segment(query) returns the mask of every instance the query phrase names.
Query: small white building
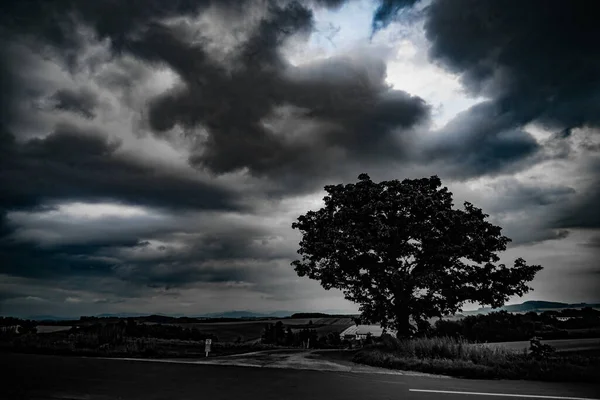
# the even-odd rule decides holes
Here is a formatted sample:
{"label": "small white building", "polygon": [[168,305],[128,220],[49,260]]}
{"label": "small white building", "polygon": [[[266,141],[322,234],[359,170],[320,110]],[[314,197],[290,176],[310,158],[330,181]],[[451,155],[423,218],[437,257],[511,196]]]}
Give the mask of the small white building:
{"label": "small white building", "polygon": [[[384,330],[381,326],[375,325],[352,325],[340,334],[340,338],[343,340],[365,340],[370,332],[372,337],[380,337],[384,334]],[[395,336],[397,332],[387,329],[385,333]]]}
{"label": "small white building", "polygon": [[559,316],[555,318],[559,321],[563,321],[562,322],[566,321],[570,319],[572,319],[572,317],[564,316]]}
{"label": "small white building", "polygon": [[19,325],[13,325],[11,326],[4,326],[0,327],[0,331],[1,331],[4,333],[9,332],[18,334],[20,330],[21,326]]}

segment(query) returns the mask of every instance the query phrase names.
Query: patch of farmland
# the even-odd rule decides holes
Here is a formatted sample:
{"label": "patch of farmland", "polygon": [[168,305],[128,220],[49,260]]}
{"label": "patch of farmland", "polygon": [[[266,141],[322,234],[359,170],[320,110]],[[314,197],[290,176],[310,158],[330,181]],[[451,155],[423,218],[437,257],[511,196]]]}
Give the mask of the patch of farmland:
{"label": "patch of farmland", "polygon": [[288,326],[288,325],[293,327],[295,325],[307,325],[311,321],[315,324],[317,323],[318,319],[304,318],[301,318],[297,319],[280,319],[272,322],[274,322],[281,321],[284,325]]}
{"label": "patch of farmland", "polygon": [[42,325],[38,325],[37,327],[36,325],[37,333],[41,334],[46,333],[52,333],[56,332],[65,331],[71,329],[71,326],[56,326]]}
{"label": "patch of farmland", "polygon": [[265,321],[242,321],[238,322],[216,323],[202,323],[180,324],[180,326],[188,328],[193,327],[204,333],[216,335],[220,342],[235,342],[239,337],[243,343],[244,342],[260,338],[263,331],[269,322]]}
{"label": "patch of farmland", "polygon": [[312,321],[315,329],[319,335],[326,335],[331,332],[335,333],[339,333],[355,323],[349,318],[321,318],[313,319],[308,318],[304,319],[282,319],[266,321],[246,321],[224,322],[196,323],[176,324],[188,328],[193,327],[204,333],[216,335],[221,342],[235,342],[240,338],[242,342],[252,341],[260,338],[267,324],[274,324],[280,321],[284,324],[284,330],[289,326],[293,329],[300,329],[306,326]]}
{"label": "patch of farmland", "polygon": [[319,319],[316,323],[320,324],[331,325],[349,325],[347,326],[354,324],[354,322],[352,318],[344,317],[342,318],[325,318]]}

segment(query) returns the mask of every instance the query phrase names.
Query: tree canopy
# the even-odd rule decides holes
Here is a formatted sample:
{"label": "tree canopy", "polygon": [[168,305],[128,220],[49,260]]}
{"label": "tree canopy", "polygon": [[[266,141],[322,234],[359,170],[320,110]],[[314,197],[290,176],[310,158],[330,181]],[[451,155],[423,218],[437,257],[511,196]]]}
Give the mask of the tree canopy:
{"label": "tree canopy", "polygon": [[510,239],[501,234],[501,228],[490,223],[482,210],[465,201],[463,210],[453,208],[452,193],[443,185],[438,177],[373,182],[367,174],[361,174],[356,184],[326,186],[325,206],[317,211],[309,211],[292,224],[292,229],[298,229],[302,234],[298,252],[303,258],[291,262],[298,275],[318,280],[325,289],[337,288],[342,291],[347,299],[359,304],[362,319],[366,322],[380,324],[385,328],[395,328],[400,336],[410,336],[414,331],[414,325],[423,330],[429,327],[427,319],[455,313],[468,301],[499,308],[513,295],[521,296],[533,288],[527,285],[542,267],[537,265],[529,265],[520,257],[510,266],[500,263],[498,253],[505,250]]}

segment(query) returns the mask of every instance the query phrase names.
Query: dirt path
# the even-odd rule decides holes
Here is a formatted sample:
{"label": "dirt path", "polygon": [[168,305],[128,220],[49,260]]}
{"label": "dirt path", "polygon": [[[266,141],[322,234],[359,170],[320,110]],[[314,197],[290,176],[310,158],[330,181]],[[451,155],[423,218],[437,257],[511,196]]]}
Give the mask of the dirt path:
{"label": "dirt path", "polygon": [[187,360],[169,359],[153,360],[146,359],[143,361],[152,361],[170,363],[199,364],[217,365],[240,366],[263,368],[296,369],[340,372],[369,373],[396,375],[428,376],[432,377],[449,378],[444,376],[440,376],[416,372],[392,370],[356,364],[351,361],[327,356],[327,351],[319,350],[269,350],[243,354],[195,360]]}

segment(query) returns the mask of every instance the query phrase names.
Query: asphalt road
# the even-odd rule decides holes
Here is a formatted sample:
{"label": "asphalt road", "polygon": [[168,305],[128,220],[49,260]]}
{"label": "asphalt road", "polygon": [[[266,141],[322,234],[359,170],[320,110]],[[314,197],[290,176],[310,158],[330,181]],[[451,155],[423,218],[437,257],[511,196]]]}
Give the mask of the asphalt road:
{"label": "asphalt road", "polygon": [[390,400],[405,399],[426,400],[439,399],[452,400],[461,399],[544,398],[557,399],[600,398],[600,385],[568,384],[516,381],[488,381],[401,375],[386,375],[340,372],[242,367],[232,366],[186,364],[32,355],[0,354],[1,376],[0,399],[75,399],[98,400],[118,399],[127,400],[205,399],[310,400]]}

